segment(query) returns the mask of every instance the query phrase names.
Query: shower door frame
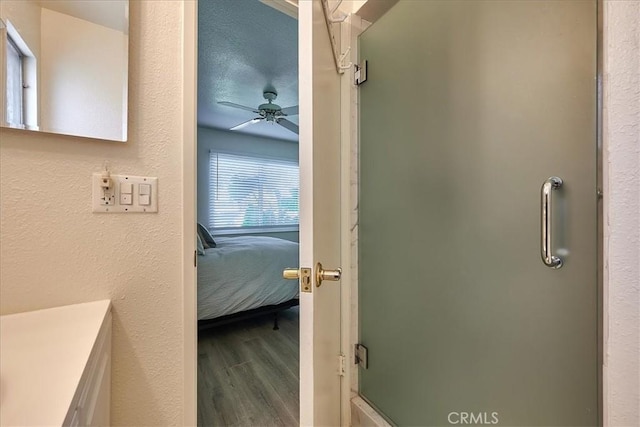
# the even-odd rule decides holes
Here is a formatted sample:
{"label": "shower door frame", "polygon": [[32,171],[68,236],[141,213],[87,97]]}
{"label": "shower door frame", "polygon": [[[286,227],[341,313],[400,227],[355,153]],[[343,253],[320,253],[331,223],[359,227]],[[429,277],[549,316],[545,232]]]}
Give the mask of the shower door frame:
{"label": "shower door frame", "polygon": [[[343,392],[344,397],[353,395],[352,405],[343,404],[343,410],[350,414],[344,414],[343,419],[352,419],[354,411],[358,409],[359,417],[365,416],[376,425],[387,425],[384,416],[380,414],[364,399],[360,396],[359,385],[359,368],[351,364],[355,358],[354,349],[359,340],[358,272],[359,265],[358,254],[358,195],[359,173],[358,167],[359,149],[359,116],[358,87],[345,78],[341,93],[343,137],[343,153],[349,160],[349,177],[356,177],[356,182],[348,182],[349,188],[343,187],[343,193],[348,195],[343,204],[343,224],[348,225],[346,232],[351,238],[346,246],[343,241],[344,267],[349,266],[351,275],[350,286],[343,290],[344,313],[343,318],[351,321],[343,323],[343,348],[350,348],[349,359],[345,375],[350,379],[342,385],[351,389]],[[604,104],[603,89],[604,43],[604,0],[597,0],[596,83],[596,182],[598,194],[597,209],[597,244],[597,328],[598,344],[597,365],[598,419],[599,425],[604,425],[607,404],[604,400],[603,388],[604,334],[604,320],[607,308],[604,302],[604,268],[603,173],[603,112]],[[350,58],[353,64],[357,64],[359,59],[359,35],[376,21],[370,23],[353,14],[342,25],[342,50],[350,49]],[[385,0],[394,3],[399,0]]]}

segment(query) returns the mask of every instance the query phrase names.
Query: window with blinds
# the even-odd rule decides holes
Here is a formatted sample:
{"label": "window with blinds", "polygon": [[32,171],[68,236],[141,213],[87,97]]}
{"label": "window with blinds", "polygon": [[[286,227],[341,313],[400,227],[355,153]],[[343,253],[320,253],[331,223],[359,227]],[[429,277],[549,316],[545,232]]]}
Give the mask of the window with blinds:
{"label": "window with blinds", "polygon": [[212,151],[210,155],[209,206],[210,217],[209,228],[213,231],[276,231],[297,229],[299,222],[299,168],[296,162],[243,155],[221,153]]}
{"label": "window with blinds", "polygon": [[6,40],[6,120],[9,125],[21,128],[24,124],[23,113],[23,62],[24,56],[11,37],[7,35]]}

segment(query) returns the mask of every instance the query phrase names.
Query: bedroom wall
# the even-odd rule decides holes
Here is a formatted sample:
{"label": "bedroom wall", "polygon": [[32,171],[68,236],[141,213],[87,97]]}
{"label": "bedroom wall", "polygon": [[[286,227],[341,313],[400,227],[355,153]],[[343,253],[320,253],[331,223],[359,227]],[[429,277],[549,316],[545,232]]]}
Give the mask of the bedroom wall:
{"label": "bedroom wall", "polygon": [[[182,267],[182,98],[181,31],[183,1],[130,1],[129,141],[123,144],[48,134],[29,133],[8,129],[0,129],[0,315],[101,299],[113,300],[112,425],[182,425],[184,405]],[[159,212],[155,214],[123,215],[92,214],[91,209],[91,173],[101,170],[104,160],[109,160],[113,172],[155,176],[159,177]]]}
{"label": "bedroom wall", "polygon": [[[206,225],[209,221],[208,203],[209,181],[209,151],[218,150],[231,153],[259,155],[298,161],[298,144],[294,142],[261,137],[198,126],[198,179],[197,183],[198,189],[198,221]],[[298,242],[298,232],[280,232],[278,233],[260,233],[255,235],[276,237],[292,241]]]}

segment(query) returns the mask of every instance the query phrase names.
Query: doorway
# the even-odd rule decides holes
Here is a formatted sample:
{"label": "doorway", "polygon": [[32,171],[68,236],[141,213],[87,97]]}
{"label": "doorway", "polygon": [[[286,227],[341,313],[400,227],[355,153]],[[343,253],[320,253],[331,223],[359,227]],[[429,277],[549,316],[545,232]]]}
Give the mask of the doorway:
{"label": "doorway", "polygon": [[360,86],[359,278],[359,340],[368,350],[368,366],[359,368],[359,394],[394,424],[418,425],[479,424],[530,425],[596,425],[600,422],[599,393],[599,317],[597,208],[597,1],[578,2],[400,1],[360,36],[359,56],[369,64],[368,80]]}
{"label": "doorway", "polygon": [[198,3],[197,219],[197,314],[198,320],[197,425],[297,425],[299,418],[299,290],[296,282],[284,280],[282,273],[286,267],[298,267],[299,185],[298,148],[298,35],[295,9],[283,12],[260,0],[204,1]]}

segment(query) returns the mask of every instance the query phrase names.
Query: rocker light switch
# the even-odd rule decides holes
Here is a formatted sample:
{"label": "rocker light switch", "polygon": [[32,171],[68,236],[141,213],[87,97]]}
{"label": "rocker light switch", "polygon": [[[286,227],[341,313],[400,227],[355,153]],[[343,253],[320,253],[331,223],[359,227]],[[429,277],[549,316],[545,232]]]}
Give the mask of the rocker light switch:
{"label": "rocker light switch", "polygon": [[122,183],[120,187],[120,193],[128,194],[132,194],[133,192],[132,187],[133,189],[132,183],[126,182],[128,183]]}
{"label": "rocker light switch", "polygon": [[120,204],[123,205],[132,205],[133,201],[133,196],[132,191],[133,193],[133,187],[131,183],[129,182],[123,182],[125,183],[120,183]]}
{"label": "rocker light switch", "polygon": [[149,206],[151,203],[151,185],[147,184],[139,184],[138,188],[139,192],[139,196],[138,201],[139,205],[144,206]]}

